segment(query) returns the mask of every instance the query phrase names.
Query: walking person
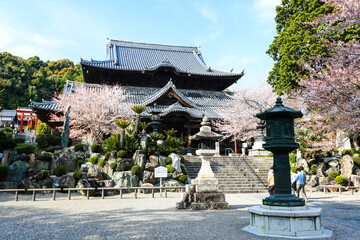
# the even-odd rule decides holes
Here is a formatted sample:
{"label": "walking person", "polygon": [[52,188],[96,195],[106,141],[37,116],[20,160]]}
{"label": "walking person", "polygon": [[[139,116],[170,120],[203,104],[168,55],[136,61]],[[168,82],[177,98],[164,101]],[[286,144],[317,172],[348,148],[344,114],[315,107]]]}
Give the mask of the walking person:
{"label": "walking person", "polygon": [[295,172],[291,172],[291,191],[292,195],[295,195],[296,191],[296,181],[295,181],[298,171],[298,169],[296,169]]}
{"label": "walking person", "polygon": [[296,185],[297,191],[296,189],[297,195],[297,197],[300,197],[300,191],[301,191],[303,196],[305,200],[305,202],[308,202],[308,199],[305,192],[305,187],[304,189],[306,182],[306,175],[304,171],[302,166],[300,166],[298,170],[300,170],[299,171],[296,176],[295,181],[296,181]]}
{"label": "walking person", "polygon": [[270,195],[270,196],[274,195],[274,174],[273,167],[271,167],[269,172],[268,173],[268,191]]}

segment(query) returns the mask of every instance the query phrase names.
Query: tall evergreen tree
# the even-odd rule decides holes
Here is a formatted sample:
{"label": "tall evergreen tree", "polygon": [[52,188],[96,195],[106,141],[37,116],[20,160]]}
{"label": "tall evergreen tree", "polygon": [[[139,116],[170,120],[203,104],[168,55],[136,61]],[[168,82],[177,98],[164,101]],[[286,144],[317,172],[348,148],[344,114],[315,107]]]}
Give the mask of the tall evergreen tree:
{"label": "tall evergreen tree", "polygon": [[317,18],[325,14],[330,13],[335,11],[335,9],[327,5],[322,0],[283,0],[281,5],[276,8],[277,15],[275,19],[277,26],[277,34],[266,53],[272,57],[275,62],[274,66],[268,77],[268,82],[278,94],[286,93],[289,89],[296,89],[298,86],[299,79],[307,74],[307,71],[301,67],[301,61],[310,63],[309,56],[315,56],[319,55],[324,56],[328,53],[322,38],[317,36],[317,31],[305,22],[311,22]]}

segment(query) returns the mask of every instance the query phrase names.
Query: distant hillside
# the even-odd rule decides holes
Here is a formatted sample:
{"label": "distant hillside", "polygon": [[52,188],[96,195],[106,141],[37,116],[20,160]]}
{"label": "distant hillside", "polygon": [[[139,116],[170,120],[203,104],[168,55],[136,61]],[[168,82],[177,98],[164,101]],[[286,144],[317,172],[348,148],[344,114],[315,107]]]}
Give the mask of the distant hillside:
{"label": "distant hillside", "polygon": [[66,79],[81,82],[83,81],[80,64],[73,65],[75,64],[67,59],[63,59],[56,61],[49,61],[45,62],[41,60],[37,56],[31,57],[26,60],[20,57],[14,56],[6,52],[0,52],[0,91],[3,90],[0,94],[1,106],[4,109],[14,109],[20,106],[29,106],[30,100],[37,101],[41,101],[42,99],[49,100],[53,97],[54,92],[61,92],[63,88]]}

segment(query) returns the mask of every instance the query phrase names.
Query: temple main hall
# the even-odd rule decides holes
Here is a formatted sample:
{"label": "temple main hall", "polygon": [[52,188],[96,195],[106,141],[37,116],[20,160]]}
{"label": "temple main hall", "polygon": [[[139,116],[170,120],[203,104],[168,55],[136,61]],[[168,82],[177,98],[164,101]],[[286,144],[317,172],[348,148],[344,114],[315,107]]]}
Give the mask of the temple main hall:
{"label": "temple main hall", "polygon": [[[64,93],[68,91],[76,91],[77,84],[84,84],[95,87],[104,84],[112,85],[117,84],[125,88],[128,93],[128,100],[133,103],[147,106],[147,110],[141,115],[142,121],[149,121],[155,105],[156,110],[159,111],[161,125],[158,131],[169,130],[173,128],[177,130],[176,136],[181,138],[186,148],[197,147],[192,145],[190,137],[198,131],[202,117],[206,116],[210,119],[221,119],[221,112],[225,110],[230,99],[228,91],[224,91],[243,76],[243,72],[226,71],[217,69],[206,65],[199,47],[189,47],[130,42],[110,39],[106,47],[107,60],[87,60],[81,59],[81,67],[83,75],[84,83],[67,81],[64,87]],[[61,106],[57,106],[50,101],[32,102],[30,106],[37,114],[40,120],[47,123],[53,128],[62,124],[58,122],[49,122],[49,111],[56,111]]]}

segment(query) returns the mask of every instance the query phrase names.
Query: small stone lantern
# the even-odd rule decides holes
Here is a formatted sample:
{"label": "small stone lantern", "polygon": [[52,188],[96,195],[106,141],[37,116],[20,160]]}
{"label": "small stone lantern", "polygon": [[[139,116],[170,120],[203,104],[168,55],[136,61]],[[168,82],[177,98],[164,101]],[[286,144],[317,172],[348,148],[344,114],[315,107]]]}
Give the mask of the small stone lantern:
{"label": "small stone lantern", "polygon": [[294,119],[299,118],[304,115],[300,112],[284,106],[280,97],[278,97],[275,106],[263,112],[256,114],[256,117],[266,121],[266,144],[263,145],[264,149],[272,152],[274,156],[274,167],[273,165],[275,183],[274,196],[271,196],[263,200],[263,205],[278,206],[304,206],[305,204],[304,200],[297,197],[291,194],[290,166],[289,161],[289,152],[299,147],[298,143],[295,142],[294,125]]}
{"label": "small stone lantern", "polygon": [[158,108],[156,102],[153,107],[149,112],[151,115],[151,122],[152,120],[151,124],[153,128],[153,132],[155,133],[159,133],[158,130],[161,123],[160,121],[160,117],[159,115],[161,112],[162,111]]}

